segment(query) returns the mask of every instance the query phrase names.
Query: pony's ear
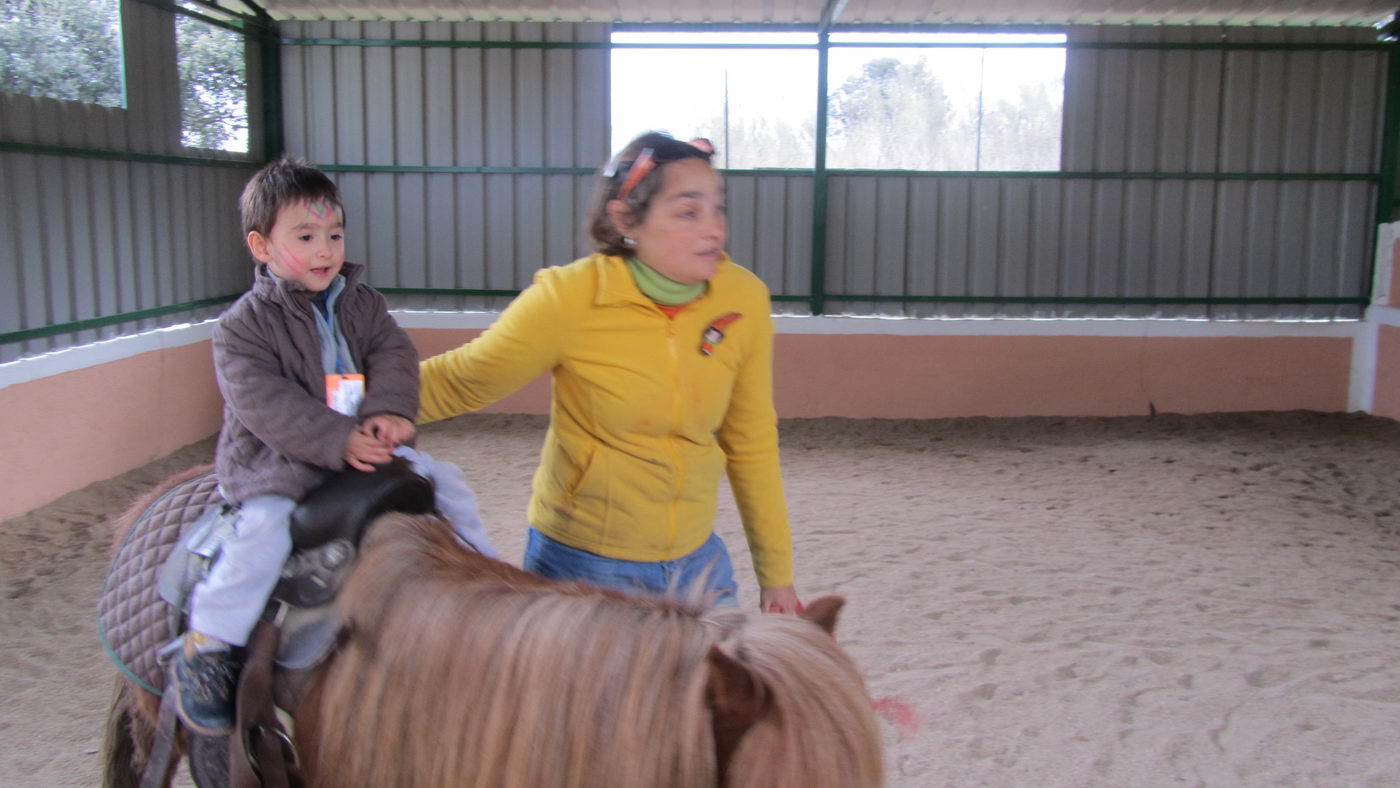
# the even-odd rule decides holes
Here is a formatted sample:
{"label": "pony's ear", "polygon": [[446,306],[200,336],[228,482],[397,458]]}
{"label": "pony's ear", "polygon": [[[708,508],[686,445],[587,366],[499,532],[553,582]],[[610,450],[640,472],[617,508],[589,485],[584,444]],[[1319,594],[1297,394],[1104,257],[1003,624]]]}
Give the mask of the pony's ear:
{"label": "pony's ear", "polygon": [[844,597],[836,595],[822,596],[810,604],[798,615],[814,623],[830,635],[834,636],[835,627],[841,610],[845,603]]}
{"label": "pony's ear", "polygon": [[705,694],[706,702],[712,712],[719,782],[723,785],[729,762],[745,733],[768,712],[770,701],[764,686],[742,663],[726,654],[714,644],[707,653],[708,673]]}
{"label": "pony's ear", "polygon": [[765,689],[755,676],[740,662],[722,651],[718,646],[712,644],[706,657],[709,667],[706,689],[706,700],[716,718],[716,724],[741,732],[749,727],[767,711],[769,700]]}

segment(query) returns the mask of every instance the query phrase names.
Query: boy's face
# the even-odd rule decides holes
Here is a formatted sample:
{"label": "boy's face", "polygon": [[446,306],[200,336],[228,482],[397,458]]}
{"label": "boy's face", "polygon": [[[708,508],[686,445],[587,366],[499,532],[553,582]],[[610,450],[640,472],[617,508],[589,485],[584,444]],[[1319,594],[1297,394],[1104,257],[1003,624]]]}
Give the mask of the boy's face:
{"label": "boy's face", "polygon": [[288,204],[280,209],[268,236],[255,231],[248,233],[247,244],[254,257],[265,264],[279,278],[296,282],[313,292],[324,291],[340,272],[345,259],[342,211],[329,203],[315,200]]}

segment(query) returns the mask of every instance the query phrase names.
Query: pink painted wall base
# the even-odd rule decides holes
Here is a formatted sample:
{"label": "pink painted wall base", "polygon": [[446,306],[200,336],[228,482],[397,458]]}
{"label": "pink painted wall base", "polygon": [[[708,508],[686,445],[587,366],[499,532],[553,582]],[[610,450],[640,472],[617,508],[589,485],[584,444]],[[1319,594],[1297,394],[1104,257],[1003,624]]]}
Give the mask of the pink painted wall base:
{"label": "pink painted wall base", "polygon": [[1394,326],[1384,325],[1379,327],[1377,342],[1375,392],[1371,412],[1375,415],[1400,420],[1400,329]]}
{"label": "pink painted wall base", "polygon": [[776,399],[781,417],[845,416],[855,418],[905,418],[1147,415],[1153,406],[1159,412],[1188,413],[1304,409],[1336,412],[1347,408],[1351,340],[1343,338],[1145,338],[1077,336],[923,336],[793,334],[778,337],[775,358]]}
{"label": "pink painted wall base", "polygon": [[0,519],[19,515],[74,490],[138,467],[216,432],[221,422],[222,401],[215,382],[208,341],[150,351],[115,361],[0,388],[0,406],[5,432],[19,449],[0,453]]}
{"label": "pink painted wall base", "polygon": [[[976,336],[782,333],[776,342],[775,397],[780,417],[925,418],[976,416],[1107,416],[1148,414],[1150,408],[1175,413],[1303,409],[1338,412],[1347,408],[1352,339],[1348,337],[1234,337]],[[207,340],[0,388],[5,433],[17,437],[24,450],[0,459],[0,519],[16,516],[71,491],[134,468],[217,432],[223,407],[214,379]],[[1382,327],[1378,391],[1400,392],[1400,329]],[[485,412],[547,413],[550,384],[544,376]],[[467,342],[481,331],[461,329],[409,329],[422,355],[431,355]],[[1400,417],[1400,396],[1377,396],[1377,412]]]}

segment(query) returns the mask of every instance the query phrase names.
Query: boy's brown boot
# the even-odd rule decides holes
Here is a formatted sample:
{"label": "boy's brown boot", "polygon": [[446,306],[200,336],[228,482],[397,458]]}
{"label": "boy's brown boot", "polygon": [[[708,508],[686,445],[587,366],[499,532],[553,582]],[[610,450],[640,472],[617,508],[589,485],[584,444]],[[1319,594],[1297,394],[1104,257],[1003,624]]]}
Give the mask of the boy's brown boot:
{"label": "boy's brown boot", "polygon": [[176,692],[176,705],[180,718],[190,728],[201,735],[218,736],[230,733],[234,725],[234,698],[237,681],[242,666],[229,649],[221,649],[199,652],[187,643],[171,666],[169,683],[165,691]]}

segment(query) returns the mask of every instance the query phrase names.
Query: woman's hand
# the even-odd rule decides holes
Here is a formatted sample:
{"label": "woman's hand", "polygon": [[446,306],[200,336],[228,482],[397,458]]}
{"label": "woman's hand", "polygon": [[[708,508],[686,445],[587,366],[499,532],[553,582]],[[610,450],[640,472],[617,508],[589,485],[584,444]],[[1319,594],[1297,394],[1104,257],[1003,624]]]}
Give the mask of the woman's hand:
{"label": "woman's hand", "polygon": [[794,586],[788,585],[786,586],[760,589],[760,611],[765,612],[772,612],[788,614],[795,614],[803,611],[803,606],[796,593]]}

